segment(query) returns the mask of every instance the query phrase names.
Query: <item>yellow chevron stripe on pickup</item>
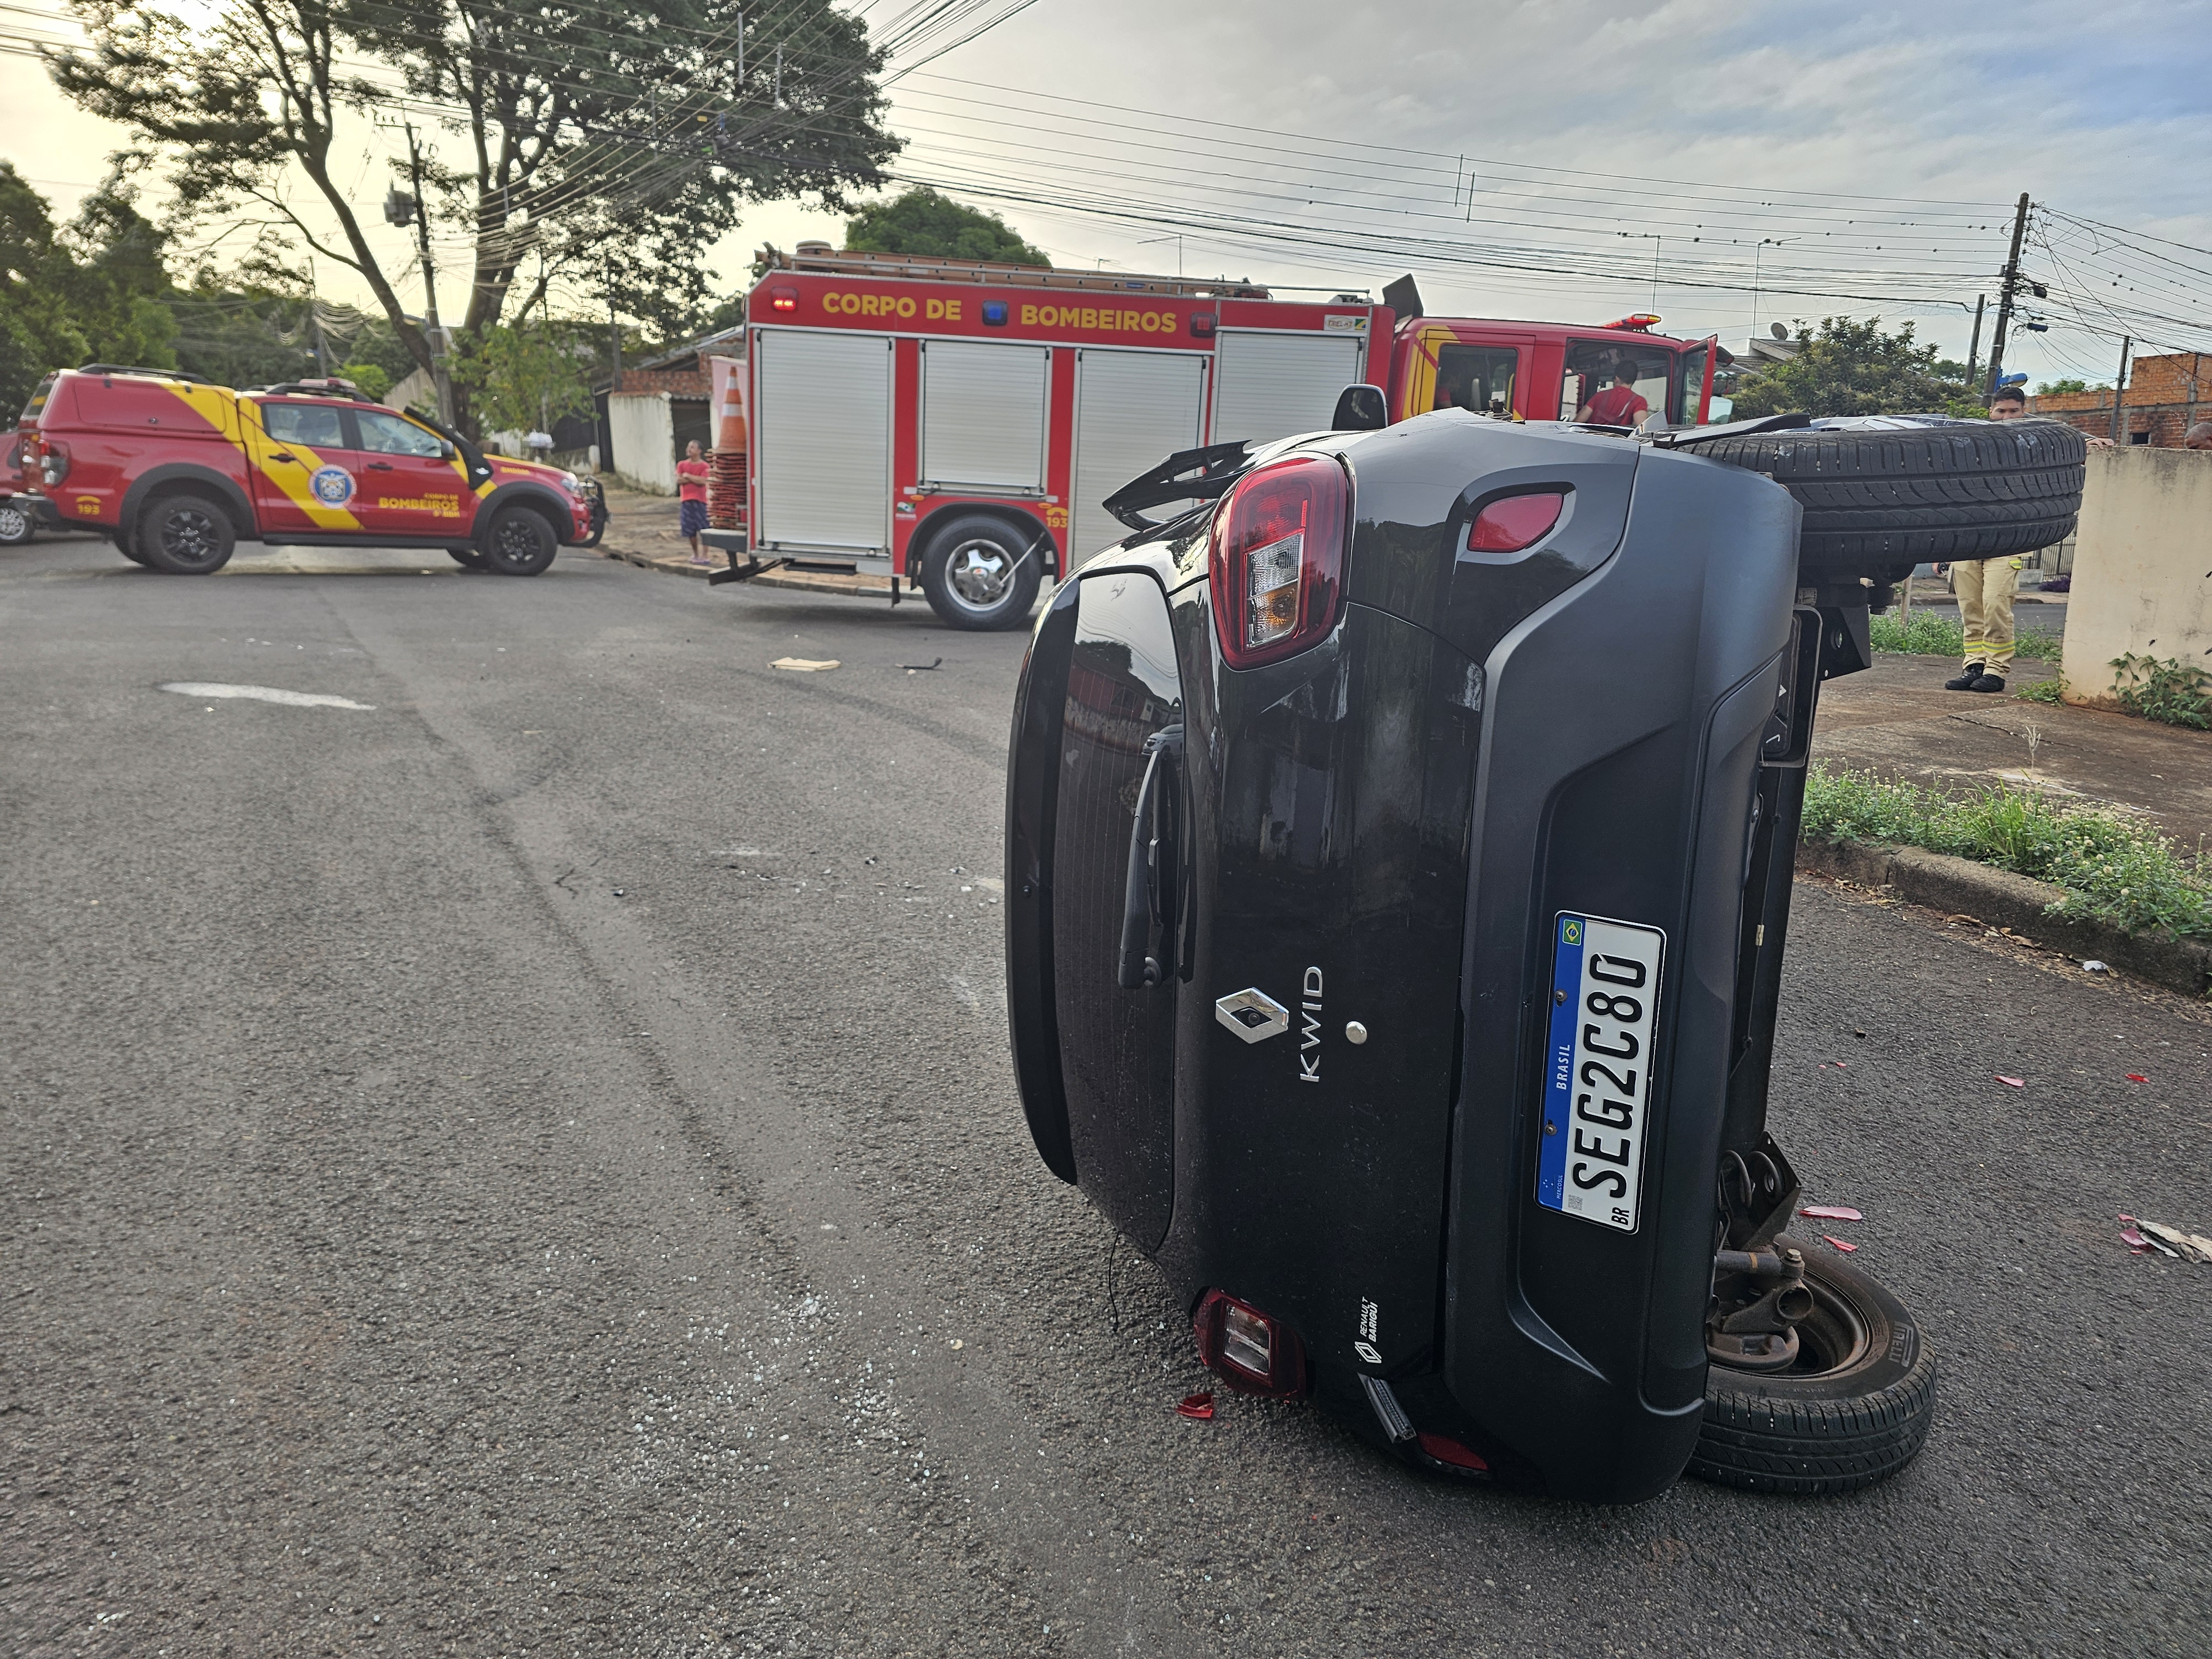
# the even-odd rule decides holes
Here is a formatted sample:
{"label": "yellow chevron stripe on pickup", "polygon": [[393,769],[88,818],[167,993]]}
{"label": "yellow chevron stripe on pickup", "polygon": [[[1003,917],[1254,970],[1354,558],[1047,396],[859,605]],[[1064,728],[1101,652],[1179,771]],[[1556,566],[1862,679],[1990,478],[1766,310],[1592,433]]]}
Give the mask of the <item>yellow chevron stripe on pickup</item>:
{"label": "yellow chevron stripe on pickup", "polygon": [[[320,455],[295,441],[277,442],[269,437],[260,421],[258,404],[247,398],[237,399],[239,427],[249,464],[304,514],[317,528],[333,532],[362,531],[360,520],[343,505],[334,505],[315,494],[315,476],[327,466],[334,472],[345,471],[326,463]],[[349,500],[359,482],[346,471]],[[289,462],[272,459],[280,453],[294,458]]]}

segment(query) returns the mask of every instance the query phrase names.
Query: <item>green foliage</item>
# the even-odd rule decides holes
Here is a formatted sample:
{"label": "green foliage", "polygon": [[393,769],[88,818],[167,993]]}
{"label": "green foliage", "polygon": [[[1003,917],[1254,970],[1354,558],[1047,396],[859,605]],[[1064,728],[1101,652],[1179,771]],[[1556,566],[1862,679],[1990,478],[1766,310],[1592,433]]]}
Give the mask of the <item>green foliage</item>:
{"label": "green foliage", "polygon": [[[1923,610],[1916,610],[1908,626],[1896,610],[1871,617],[1869,634],[1876,652],[1961,658],[1964,652],[1964,633],[1958,619]],[[2061,656],[2063,635],[2032,629],[2019,629],[2015,638],[2015,655],[2022,659],[2057,661]]]}
{"label": "green foliage", "polygon": [[[2080,378],[2063,378],[2058,380],[2039,383],[2036,389],[2037,395],[2060,395],[2079,393],[2091,390],[2087,382]],[[2100,386],[2094,389],[2100,391],[2108,390],[2109,386]]]}
{"label": "green foliage", "polygon": [[2063,701],[2064,682],[2061,678],[2054,677],[2026,687],[2014,694],[2014,699],[2052,706],[2059,705]]}
{"label": "green foliage", "polygon": [[2039,793],[1996,787],[1960,797],[1866,773],[1814,765],[1808,773],[1802,830],[1808,838],[1908,845],[2003,867],[2062,888],[2066,896],[2055,909],[2092,916],[2136,931],[2160,930],[2179,936],[2212,936],[2212,882],[2201,856],[2191,856],[2142,821],[2062,804]]}
{"label": "green foliage", "polygon": [[167,369],[179,366],[173,347],[177,325],[163,300],[170,285],[162,264],[163,234],[136,211],[131,192],[114,173],[83,204],[76,219],[57,229],[46,201],[4,161],[0,161],[0,413],[21,409],[40,378],[52,370],[96,360]]}
{"label": "green foliage", "polygon": [[1048,256],[1027,243],[997,216],[970,208],[925,186],[910,188],[891,201],[866,207],[847,223],[846,250],[1050,266]]}
{"label": "green foliage", "polygon": [[456,382],[471,387],[473,405],[487,429],[516,431],[547,429],[562,415],[585,412],[592,406],[591,390],[593,358],[586,325],[540,324],[526,327],[496,326],[483,331],[469,351],[454,358],[452,368]]}
{"label": "green foliage", "polygon": [[1829,317],[1816,330],[1801,319],[1797,325],[1798,351],[1793,358],[1740,380],[1735,396],[1734,419],[1801,410],[1817,417],[1907,413],[1984,414],[1958,365],[1939,362],[1936,347],[1914,343],[1914,325],[1908,321],[1894,334],[1882,331],[1880,319]]}
{"label": "green foliage", "polygon": [[394,383],[392,377],[383,368],[374,362],[356,362],[342,365],[337,371],[338,377],[353,382],[362,393],[380,402],[384,400]]}
{"label": "green foliage", "polygon": [[2112,660],[2111,666],[2120,672],[2114,688],[2122,709],[2129,714],[2169,725],[2198,730],[2212,730],[2212,672],[2171,659],[2160,659],[2130,653]]}

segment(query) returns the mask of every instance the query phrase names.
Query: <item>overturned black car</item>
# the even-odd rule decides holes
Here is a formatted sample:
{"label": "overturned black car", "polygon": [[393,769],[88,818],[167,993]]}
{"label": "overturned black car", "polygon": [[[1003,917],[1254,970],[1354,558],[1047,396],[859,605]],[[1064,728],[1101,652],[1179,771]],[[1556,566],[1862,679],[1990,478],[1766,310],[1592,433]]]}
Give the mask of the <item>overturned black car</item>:
{"label": "overturned black car", "polygon": [[[1017,698],[1007,814],[1008,965],[1013,1047],[1025,1111],[1041,1156],[1158,1264],[1193,1314],[1200,1354],[1236,1388],[1319,1398],[1376,1443],[1429,1471],[1597,1502],[1642,1499],[1690,1471],[1762,1491],[1840,1492],[1892,1474],[1919,1449],[1932,1413],[1935,1364],[1905,1307],[1864,1274],[1789,1236],[1798,1182],[1765,1127],[1768,1073],[1807,753],[1820,681],[1869,666],[1868,617],[1917,561],[2006,555],[2063,537],[2079,504],[2083,440],[2053,422],[1808,424],[1802,416],[1658,438],[1443,410],[1403,424],[1176,455],[1108,503],[1137,531],[1059,589],[1036,629]],[[1339,424],[1370,420],[1354,387]]]}

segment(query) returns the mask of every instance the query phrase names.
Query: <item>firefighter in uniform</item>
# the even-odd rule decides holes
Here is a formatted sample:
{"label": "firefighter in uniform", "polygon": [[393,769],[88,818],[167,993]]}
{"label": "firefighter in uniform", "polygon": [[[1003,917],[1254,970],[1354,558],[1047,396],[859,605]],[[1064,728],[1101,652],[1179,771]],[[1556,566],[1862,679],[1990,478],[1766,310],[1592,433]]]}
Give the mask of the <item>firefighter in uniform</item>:
{"label": "firefighter in uniform", "polygon": [[[1964,663],[1960,675],[1944,683],[1948,690],[1990,693],[2003,692],[2015,647],[2014,602],[2023,558],[2015,556],[1954,562],[1950,567],[1964,632]],[[2002,422],[2018,418],[2026,413],[2026,396],[2016,386],[2001,389],[1990,404],[1990,417]]]}

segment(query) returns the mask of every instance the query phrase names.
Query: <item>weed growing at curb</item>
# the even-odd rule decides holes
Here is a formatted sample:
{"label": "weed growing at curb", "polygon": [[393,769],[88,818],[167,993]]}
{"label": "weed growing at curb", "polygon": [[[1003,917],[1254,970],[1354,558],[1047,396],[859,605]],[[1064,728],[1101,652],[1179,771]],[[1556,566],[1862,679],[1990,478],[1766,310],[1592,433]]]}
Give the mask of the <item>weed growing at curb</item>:
{"label": "weed growing at curb", "polygon": [[2014,693],[2014,697],[2017,700],[2056,706],[2063,702],[2063,680],[2056,677],[2035,684]]}
{"label": "weed growing at curb", "polygon": [[1992,865],[2060,887],[2066,896],[2053,910],[2098,919],[2136,932],[2158,931],[2181,937],[2212,937],[2212,875],[2200,848],[2193,856],[2146,823],[2063,805],[2038,793],[1994,787],[1960,797],[1866,773],[1814,765],[1808,777],[1802,830],[1808,838],[1906,845]]}
{"label": "weed growing at curb", "polygon": [[[1963,629],[1958,621],[1925,611],[1914,615],[1908,627],[1893,611],[1870,617],[1870,640],[1876,652],[1962,657],[1964,650]],[[2061,655],[2062,635],[2023,629],[2015,635],[2015,655],[2022,659],[2057,660]]]}
{"label": "weed growing at curb", "polygon": [[2123,711],[2161,723],[2197,730],[2212,730],[2212,673],[2172,659],[2161,659],[2130,653],[2112,659],[2110,665],[2120,672],[2114,689]]}

